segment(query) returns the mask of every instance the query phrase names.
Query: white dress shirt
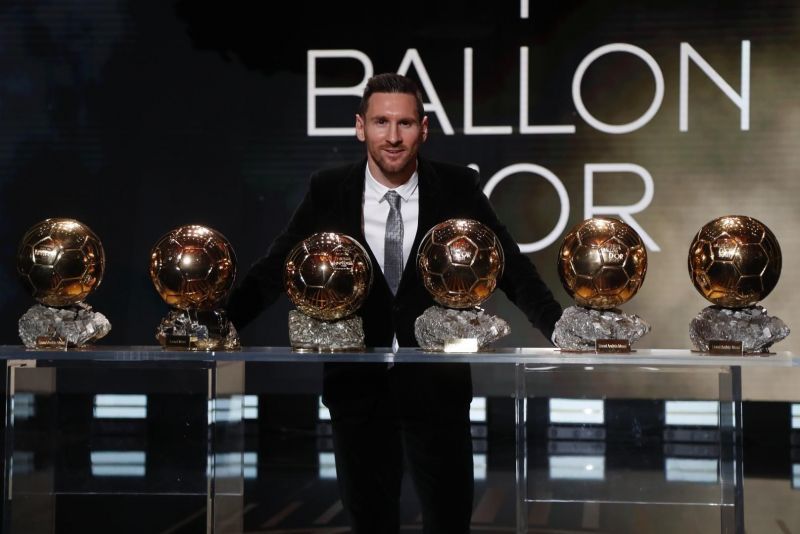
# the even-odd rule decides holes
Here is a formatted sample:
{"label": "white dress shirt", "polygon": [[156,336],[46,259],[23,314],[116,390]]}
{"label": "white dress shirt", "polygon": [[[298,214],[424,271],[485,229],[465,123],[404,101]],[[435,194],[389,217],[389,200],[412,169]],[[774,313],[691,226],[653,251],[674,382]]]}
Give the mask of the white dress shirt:
{"label": "white dress shirt", "polygon": [[[381,269],[385,273],[384,263],[385,257],[385,238],[386,224],[390,209],[389,204],[383,196],[391,189],[379,183],[372,175],[367,164],[365,172],[365,181],[363,205],[363,229],[368,246],[372,251]],[[418,173],[415,171],[406,183],[394,189],[401,198],[401,205],[400,209],[403,225],[403,262],[404,268],[409,260],[418,225],[419,206]],[[396,353],[399,348],[396,334],[392,342],[392,350]],[[392,369],[394,363],[390,362],[387,368]]]}
{"label": "white dress shirt", "polygon": [[[365,181],[363,205],[363,214],[364,234],[368,245],[374,254],[381,270],[385,272],[384,267],[385,254],[384,249],[386,223],[390,208],[384,197],[389,188],[379,183],[372,175],[367,164],[365,174]],[[419,206],[418,175],[416,170],[409,180],[404,184],[394,189],[401,198],[401,212],[403,224],[403,262],[404,268],[412,253],[412,248],[418,225]]]}

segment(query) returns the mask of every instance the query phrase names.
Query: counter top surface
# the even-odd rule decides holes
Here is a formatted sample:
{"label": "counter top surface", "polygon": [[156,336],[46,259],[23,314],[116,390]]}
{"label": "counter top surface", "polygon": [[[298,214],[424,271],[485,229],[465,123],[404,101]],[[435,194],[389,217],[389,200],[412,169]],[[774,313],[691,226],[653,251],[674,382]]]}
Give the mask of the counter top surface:
{"label": "counter top surface", "polygon": [[402,348],[394,354],[389,348],[373,348],[360,352],[297,352],[288,347],[247,347],[234,351],[206,351],[166,350],[158,346],[95,346],[66,350],[35,350],[13,345],[1,345],[0,360],[50,360],[107,362],[112,361],[188,361],[203,362],[226,361],[265,362],[314,362],[415,363],[438,362],[527,364],[532,367],[583,365],[594,365],[710,367],[728,366],[755,367],[800,367],[800,357],[790,352],[777,352],[766,355],[713,355],[682,349],[638,349],[628,353],[583,353],[567,352],[552,348],[497,348],[476,353],[449,353],[427,352],[414,348]]}

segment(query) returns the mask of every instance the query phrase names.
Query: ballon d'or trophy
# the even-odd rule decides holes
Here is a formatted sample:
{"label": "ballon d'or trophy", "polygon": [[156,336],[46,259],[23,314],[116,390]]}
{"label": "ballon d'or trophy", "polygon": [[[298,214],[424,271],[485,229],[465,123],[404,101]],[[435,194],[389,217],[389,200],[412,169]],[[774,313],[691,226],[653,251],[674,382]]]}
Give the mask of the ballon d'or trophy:
{"label": "ballon d'or trophy", "polygon": [[420,243],[417,256],[417,268],[424,285],[436,303],[415,320],[415,338],[423,350],[450,352],[476,352],[510,333],[510,326],[502,319],[485,313],[479,305],[489,298],[495,289],[503,271],[504,257],[502,246],[493,231],[478,221],[467,219],[450,219],[438,224],[429,230]]}
{"label": "ballon d'or trophy", "polygon": [[341,233],[326,232],[314,234],[297,244],[289,253],[284,265],[284,282],[287,295],[297,309],[289,312],[288,324],[291,348],[299,352],[326,352],[360,350],[364,349],[364,335],[362,318],[354,313],[361,307],[369,292],[373,277],[371,260],[365,248],[356,239]]}
{"label": "ballon d'or trophy", "polygon": [[222,234],[210,228],[199,225],[185,225],[172,230],[159,239],[152,249],[149,266],[150,276],[159,295],[172,308],[159,324],[156,333],[156,338],[162,347],[181,350],[233,350],[241,347],[236,329],[219,306],[227,296],[234,282],[236,271],[236,258],[232,246]]}
{"label": "ballon d'or trophy", "polygon": [[568,307],[556,324],[552,339],[553,343],[562,350],[573,352],[630,352],[633,344],[650,331],[651,326],[637,316],[624,313],[618,307],[632,298],[643,283],[647,269],[647,253],[641,238],[633,228],[619,219],[608,217],[596,217],[582,221],[571,229],[565,237],[559,250],[558,271],[562,284],[577,305]]}
{"label": "ballon d'or trophy", "polygon": [[773,344],[787,337],[791,331],[780,318],[769,316],[764,308],[756,304],[768,295],[777,284],[780,275],[782,258],[780,247],[773,233],[760,221],[747,216],[729,215],[714,219],[700,229],[691,244],[688,257],[688,268],[694,286],[701,295],[713,304],[703,309],[690,323],[689,336],[696,350],[716,354],[765,354]]}
{"label": "ballon d'or trophy", "polygon": [[36,224],[26,232],[19,245],[17,256],[17,271],[22,283],[39,303],[31,307],[19,320],[18,324],[20,337],[27,348],[52,348],[65,349],[83,346],[103,337],[110,331],[111,326],[106,317],[92,309],[84,300],[101,282],[105,266],[104,250],[98,237],[87,226],[76,220],[64,218],[49,218]]}

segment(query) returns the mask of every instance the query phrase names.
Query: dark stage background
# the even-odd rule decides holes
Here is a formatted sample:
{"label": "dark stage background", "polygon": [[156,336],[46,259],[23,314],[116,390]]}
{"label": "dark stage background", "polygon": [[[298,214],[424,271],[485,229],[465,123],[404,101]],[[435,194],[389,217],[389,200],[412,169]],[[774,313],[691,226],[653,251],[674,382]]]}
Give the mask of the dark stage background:
{"label": "dark stage background", "polygon": [[[772,229],[783,248],[784,268],[777,289],[761,304],[792,326],[800,321],[793,290],[800,284],[796,203],[800,112],[797,51],[800,44],[800,6],[788,0],[706,2],[702,1],[452,2],[385,4],[370,2],[285,3],[279,8],[267,2],[3,1],[0,10],[0,343],[19,344],[16,321],[34,302],[15,277],[16,246],[27,228],[47,217],[74,217],[99,234],[108,256],[104,281],[87,302],[108,317],[114,327],[102,344],[155,344],[154,329],[167,309],[154,290],[147,271],[150,248],[167,230],[190,222],[211,226],[227,236],[238,254],[240,277],[282,228],[302,196],[311,171],[359,158],[364,151],[351,133],[356,95],[325,96],[327,87],[358,88],[368,72],[403,70],[424,82],[433,134],[423,150],[428,157],[479,166],[484,182],[507,175],[492,191],[491,201],[520,244],[546,241],[530,255],[564,306],[571,304],[556,275],[556,251],[565,232],[586,216],[585,174],[594,168],[594,205],[637,206],[628,210],[650,240],[649,270],[642,290],[622,309],[643,316],[654,329],[639,345],[643,348],[689,348],[688,322],[707,303],[693,289],[685,266],[689,244],[700,226],[721,214],[753,215]],[[285,297],[241,334],[246,345],[287,345]],[[510,320],[513,332],[505,345],[543,346],[545,341],[500,293],[486,307]],[[777,350],[800,350],[796,336],[790,337]]]}

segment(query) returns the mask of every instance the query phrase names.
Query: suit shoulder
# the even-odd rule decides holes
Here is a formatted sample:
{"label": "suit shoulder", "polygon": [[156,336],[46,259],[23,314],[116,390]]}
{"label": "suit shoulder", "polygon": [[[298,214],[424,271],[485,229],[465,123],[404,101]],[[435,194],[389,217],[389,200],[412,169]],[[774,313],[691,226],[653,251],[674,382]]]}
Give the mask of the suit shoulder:
{"label": "suit shoulder", "polygon": [[310,182],[310,186],[315,189],[319,188],[326,189],[337,186],[348,177],[357,172],[361,163],[357,162],[322,169],[315,172],[311,175]]}
{"label": "suit shoulder", "polygon": [[467,183],[477,185],[479,181],[479,175],[477,171],[469,167],[446,162],[427,160],[427,163],[435,170],[436,174],[443,184],[458,184],[462,186]]}

